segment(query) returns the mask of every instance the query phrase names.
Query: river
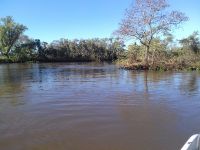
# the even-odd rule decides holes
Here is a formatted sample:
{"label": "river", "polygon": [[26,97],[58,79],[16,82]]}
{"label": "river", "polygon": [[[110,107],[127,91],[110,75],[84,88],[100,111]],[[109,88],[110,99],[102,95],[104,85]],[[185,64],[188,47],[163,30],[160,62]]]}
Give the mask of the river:
{"label": "river", "polygon": [[45,63],[43,64],[4,64],[0,65],[0,149],[3,150],[176,150],[180,149],[189,137],[193,134],[200,132],[200,73],[196,72],[155,72],[129,71],[118,69],[114,64],[82,63]]}

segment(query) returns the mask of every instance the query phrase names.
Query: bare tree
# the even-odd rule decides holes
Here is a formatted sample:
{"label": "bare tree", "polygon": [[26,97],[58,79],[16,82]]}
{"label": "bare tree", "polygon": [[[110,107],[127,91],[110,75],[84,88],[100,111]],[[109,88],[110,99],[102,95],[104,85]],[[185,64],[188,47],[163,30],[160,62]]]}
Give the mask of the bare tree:
{"label": "bare tree", "polygon": [[149,51],[151,47],[152,41],[155,37],[160,37],[171,31],[173,27],[176,27],[181,23],[188,20],[188,19],[184,14],[184,13],[177,11],[169,11],[166,9],[170,6],[169,5],[166,0],[136,0],[134,5],[133,3],[129,9],[126,10],[125,17],[120,23],[120,27],[116,32],[118,35],[126,38],[130,38],[138,40],[141,44],[145,46],[146,50],[145,55],[145,64],[149,66]]}

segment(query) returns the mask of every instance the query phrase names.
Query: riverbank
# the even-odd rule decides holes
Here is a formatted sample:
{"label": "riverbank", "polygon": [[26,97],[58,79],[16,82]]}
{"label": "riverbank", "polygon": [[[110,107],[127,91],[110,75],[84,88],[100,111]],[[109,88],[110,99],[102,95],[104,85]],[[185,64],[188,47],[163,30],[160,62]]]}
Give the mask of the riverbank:
{"label": "riverbank", "polygon": [[33,60],[35,59],[30,60],[32,59],[28,60],[18,60],[13,57],[8,58],[1,56],[0,57],[0,64],[4,64],[11,63],[9,64],[16,63],[63,63],[61,62],[65,63],[66,61],[66,63],[70,62],[68,63],[73,62],[99,62],[99,63],[104,62],[111,63],[115,61],[113,60],[114,61],[110,60],[97,60],[81,59],[37,59]]}
{"label": "riverbank", "polygon": [[161,71],[179,71],[183,70],[194,71],[200,71],[200,61],[184,63],[173,62],[169,63],[165,62],[153,64],[146,65],[144,62],[137,62],[131,63],[127,60],[121,60],[117,62],[117,64],[119,67],[119,68],[127,70],[144,70]]}
{"label": "riverbank", "polygon": [[162,63],[152,64],[146,65],[145,63],[141,62],[137,62],[131,63],[127,60],[108,61],[101,61],[83,60],[35,60],[21,61],[17,61],[11,58],[10,59],[4,58],[3,60],[0,56],[0,64],[4,64],[21,63],[55,63],[79,62],[97,62],[99,63],[104,62],[113,63],[117,65],[120,69],[128,70],[145,71],[200,71],[200,61],[188,64],[184,63],[180,64],[181,63]]}
{"label": "riverbank", "polygon": [[38,62],[35,60],[30,60],[22,61],[15,59],[17,58],[12,57],[8,58],[3,56],[0,56],[0,64],[14,63],[21,63],[34,62]]}

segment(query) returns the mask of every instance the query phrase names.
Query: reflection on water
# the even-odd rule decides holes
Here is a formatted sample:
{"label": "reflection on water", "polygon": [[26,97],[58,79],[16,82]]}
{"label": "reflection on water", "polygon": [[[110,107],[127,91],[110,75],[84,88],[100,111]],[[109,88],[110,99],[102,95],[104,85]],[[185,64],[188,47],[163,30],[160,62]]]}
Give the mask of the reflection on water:
{"label": "reflection on water", "polygon": [[73,150],[86,150],[90,149],[101,150],[128,150],[132,149],[145,150],[158,150],[179,149],[184,143],[187,138],[192,134],[200,132],[200,74],[196,72],[187,73],[167,72],[140,72],[120,70],[115,66],[111,64],[79,63],[58,63],[52,64],[49,63],[45,64],[12,64],[0,65],[0,149],[7,150],[25,150],[29,149],[38,150],[64,150],[68,149]]}

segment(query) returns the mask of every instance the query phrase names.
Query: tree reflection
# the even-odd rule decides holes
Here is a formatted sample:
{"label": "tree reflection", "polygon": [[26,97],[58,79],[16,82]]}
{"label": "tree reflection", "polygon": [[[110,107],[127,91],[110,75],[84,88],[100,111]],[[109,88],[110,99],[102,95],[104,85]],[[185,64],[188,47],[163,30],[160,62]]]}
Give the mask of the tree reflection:
{"label": "tree reflection", "polygon": [[194,93],[199,91],[199,83],[200,85],[199,77],[200,77],[198,73],[195,72],[191,73],[192,72],[188,73],[166,72],[159,72],[147,71],[141,72],[129,71],[128,76],[129,80],[135,85],[136,90],[142,91],[146,93],[148,93],[152,91],[155,92],[158,90],[162,91],[163,93],[167,94],[168,90],[170,90],[169,88],[173,89],[177,89],[183,92],[190,94],[194,94]]}
{"label": "tree reflection", "polygon": [[22,97],[20,94],[25,90],[24,86],[24,82],[22,82],[23,77],[23,71],[26,71],[20,67],[24,67],[22,65],[12,64],[7,64],[9,65],[4,65],[1,67],[0,76],[0,98],[1,102],[5,101],[10,103],[11,105],[16,106],[14,105],[19,105],[24,104],[24,100],[23,102]]}
{"label": "tree reflection", "polygon": [[144,89],[145,93],[148,93],[149,89],[148,91],[148,71],[145,71],[144,74]]}
{"label": "tree reflection", "polygon": [[185,92],[183,93],[190,94],[188,95],[194,94],[199,91],[199,75],[195,72],[187,74],[181,76],[180,85],[179,84],[180,91]]}

